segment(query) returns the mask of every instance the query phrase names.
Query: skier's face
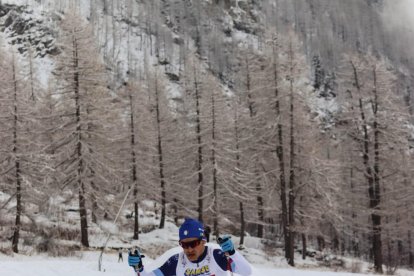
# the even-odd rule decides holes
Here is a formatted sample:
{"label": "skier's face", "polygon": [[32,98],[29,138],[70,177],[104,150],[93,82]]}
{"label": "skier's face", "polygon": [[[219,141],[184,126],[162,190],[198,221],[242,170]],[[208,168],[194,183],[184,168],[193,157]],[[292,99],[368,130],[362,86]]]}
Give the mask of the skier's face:
{"label": "skier's face", "polygon": [[203,254],[206,241],[195,238],[187,238],[180,241],[180,245],[181,245],[187,257],[190,261],[195,261]]}

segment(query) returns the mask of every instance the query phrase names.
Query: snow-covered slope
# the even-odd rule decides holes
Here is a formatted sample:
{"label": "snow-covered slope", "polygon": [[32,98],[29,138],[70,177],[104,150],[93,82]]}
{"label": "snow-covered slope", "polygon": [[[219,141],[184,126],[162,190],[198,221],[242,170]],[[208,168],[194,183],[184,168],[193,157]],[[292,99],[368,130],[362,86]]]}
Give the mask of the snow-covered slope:
{"label": "snow-covered slope", "polygon": [[[0,255],[0,275],[15,276],[24,276],[28,275],[35,276],[95,276],[101,275],[106,276],[119,276],[134,275],[133,270],[127,265],[126,254],[124,254],[124,262],[118,262],[118,255],[114,252],[105,254],[103,259],[102,272],[98,271],[98,252],[85,252],[77,254],[79,256],[68,258],[52,258],[39,255],[30,257],[17,255],[13,258]],[[283,268],[268,264],[265,265],[253,263],[253,272],[252,276],[276,276],[280,275],[295,276],[349,276],[368,275],[366,274],[329,271],[320,269],[299,269],[283,267]],[[149,269],[161,264],[167,257],[179,249],[174,249],[169,251],[164,255],[157,259],[153,260],[149,258],[145,258],[145,264]],[[414,275],[414,272],[404,271],[398,271],[396,275],[405,276]]]}
{"label": "snow-covered slope", "polygon": [[[72,252],[70,257],[51,257],[44,254],[33,253],[31,256],[18,254],[12,256],[0,255],[0,275],[15,276],[24,276],[29,274],[33,276],[71,276],[75,275],[84,276],[106,275],[110,276],[133,275],[133,271],[127,264],[127,248],[134,246],[139,246],[145,256],[144,263],[148,271],[160,266],[171,256],[183,250],[178,246],[177,236],[178,228],[169,223],[165,229],[152,231],[141,235],[139,240],[132,243],[125,243],[117,239],[111,241],[103,255],[101,273],[98,269],[99,251],[80,251]],[[318,275],[331,276],[363,275],[370,274],[369,264],[343,257],[344,267],[322,267],[313,257],[303,261],[297,255],[297,268],[290,268],[282,256],[282,251],[270,254],[264,251],[259,239],[248,237],[246,243],[246,249],[241,252],[253,266],[253,276],[291,275],[296,276],[314,276]],[[397,275],[403,276],[414,275],[414,271],[398,270]],[[124,262],[118,262],[117,248],[122,248]],[[104,240],[94,238],[94,244],[102,247]],[[358,267],[360,273],[350,273],[345,271],[351,271],[352,267]],[[219,247],[214,241],[207,246]],[[233,236],[233,239],[237,245],[238,238]]]}
{"label": "snow-covered slope", "polygon": [[[119,276],[134,275],[133,270],[127,266],[126,261],[119,263],[117,261],[117,254],[109,254],[105,256],[103,270],[106,271],[98,272],[97,265],[98,253],[84,253],[82,257],[74,258],[64,258],[52,259],[39,256],[30,258],[26,257],[6,258],[0,256],[0,275],[17,276],[24,276],[28,275],[35,276],[96,276],[100,275],[109,276]],[[252,276],[275,276],[279,275],[300,276],[339,276],[362,275],[364,274],[339,273],[323,271],[316,271],[292,269],[281,269],[263,266],[254,266],[254,268]]]}

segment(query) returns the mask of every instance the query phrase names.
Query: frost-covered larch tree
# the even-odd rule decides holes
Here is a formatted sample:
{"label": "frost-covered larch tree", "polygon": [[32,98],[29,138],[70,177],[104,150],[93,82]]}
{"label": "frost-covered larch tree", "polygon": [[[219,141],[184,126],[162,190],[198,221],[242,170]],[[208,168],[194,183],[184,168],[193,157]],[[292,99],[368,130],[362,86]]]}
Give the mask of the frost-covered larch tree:
{"label": "frost-covered larch tree", "polygon": [[0,87],[0,125],[2,129],[0,136],[1,144],[0,148],[2,153],[0,158],[1,170],[0,176],[6,185],[3,190],[10,192],[11,198],[15,198],[16,206],[16,213],[12,239],[12,250],[17,253],[19,252],[20,231],[23,226],[22,221],[24,214],[24,205],[33,201],[34,197],[29,196],[34,193],[38,193],[41,188],[39,185],[42,181],[43,164],[39,158],[41,147],[35,137],[39,130],[38,117],[35,111],[35,104],[31,97],[31,90],[25,77],[25,72],[19,64],[18,56],[12,46],[9,57],[1,56],[0,75],[2,85]]}
{"label": "frost-covered larch tree", "polygon": [[401,222],[390,217],[395,209],[395,204],[399,205],[397,198],[399,193],[392,192],[406,190],[405,178],[400,176],[409,174],[400,170],[406,168],[405,163],[410,154],[408,141],[409,133],[408,125],[409,119],[408,107],[404,110],[402,100],[395,90],[395,76],[386,61],[380,60],[371,55],[350,55],[345,58],[347,67],[342,68],[344,82],[342,86],[347,102],[344,108],[344,117],[347,121],[346,127],[342,128],[349,138],[349,143],[358,154],[353,158],[355,178],[364,185],[364,190],[366,191],[365,204],[361,204],[368,212],[370,225],[362,224],[370,237],[375,270],[379,273],[383,272],[382,266],[385,260],[383,254],[388,250],[383,246],[384,240],[384,233],[389,236],[387,229],[392,229],[394,224]]}
{"label": "frost-covered larch tree", "polygon": [[62,31],[59,38],[62,51],[54,71],[58,88],[54,94],[60,100],[56,110],[62,119],[61,125],[55,135],[55,143],[54,150],[57,160],[56,169],[59,173],[61,189],[70,189],[78,194],[81,237],[81,245],[89,247],[88,230],[88,199],[94,202],[95,208],[100,207],[95,205],[96,198],[100,196],[99,192],[103,192],[112,186],[114,169],[108,154],[110,132],[114,130],[114,122],[112,98],[107,89],[105,68],[94,43],[92,30],[86,26],[81,18],[74,14],[68,13],[61,23]]}

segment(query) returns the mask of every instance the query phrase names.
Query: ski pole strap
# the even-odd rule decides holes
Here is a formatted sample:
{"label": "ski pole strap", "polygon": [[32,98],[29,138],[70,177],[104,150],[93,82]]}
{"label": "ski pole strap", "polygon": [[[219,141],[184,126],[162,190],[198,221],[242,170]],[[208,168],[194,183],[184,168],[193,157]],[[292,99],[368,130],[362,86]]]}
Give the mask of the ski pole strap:
{"label": "ski pole strap", "polygon": [[138,265],[134,267],[134,269],[137,274],[137,276],[140,276],[140,272],[144,271],[143,270],[143,266],[139,267],[141,266]]}
{"label": "ski pole strap", "polygon": [[227,260],[227,270],[231,272],[231,275],[233,275],[232,263],[233,261],[230,257],[228,252],[225,253]]}

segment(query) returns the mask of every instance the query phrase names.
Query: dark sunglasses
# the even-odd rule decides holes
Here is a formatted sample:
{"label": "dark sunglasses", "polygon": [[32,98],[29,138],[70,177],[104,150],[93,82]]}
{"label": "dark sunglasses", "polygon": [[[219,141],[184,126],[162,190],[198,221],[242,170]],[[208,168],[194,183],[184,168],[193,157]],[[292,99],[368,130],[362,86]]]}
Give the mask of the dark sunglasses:
{"label": "dark sunglasses", "polygon": [[190,241],[188,242],[184,242],[180,241],[179,243],[181,247],[185,249],[190,248],[194,248],[200,244],[201,243],[201,239],[197,239],[197,240]]}

